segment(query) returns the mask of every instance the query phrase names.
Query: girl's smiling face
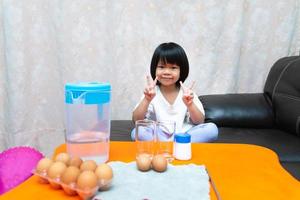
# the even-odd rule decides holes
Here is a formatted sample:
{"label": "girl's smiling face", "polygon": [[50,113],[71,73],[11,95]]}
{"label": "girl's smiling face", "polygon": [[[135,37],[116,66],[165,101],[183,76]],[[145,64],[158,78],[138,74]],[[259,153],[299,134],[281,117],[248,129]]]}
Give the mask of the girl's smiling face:
{"label": "girl's smiling face", "polygon": [[159,61],[157,65],[156,72],[156,76],[158,81],[164,86],[168,86],[175,85],[178,80],[179,80],[180,74],[180,67],[175,64],[166,63],[161,61]]}

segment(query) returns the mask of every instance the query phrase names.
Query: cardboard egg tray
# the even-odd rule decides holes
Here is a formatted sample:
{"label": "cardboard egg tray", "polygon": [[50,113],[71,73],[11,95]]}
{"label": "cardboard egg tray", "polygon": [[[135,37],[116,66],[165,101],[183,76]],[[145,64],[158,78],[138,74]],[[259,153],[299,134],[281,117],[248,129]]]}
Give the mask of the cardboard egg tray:
{"label": "cardboard egg tray", "polygon": [[44,183],[42,184],[47,184],[49,183],[53,189],[60,189],[62,188],[67,195],[72,195],[70,196],[79,195],[82,199],[86,200],[89,199],[94,196],[97,192],[99,190],[106,190],[110,187],[112,180],[99,180],[97,186],[91,189],[85,189],[83,190],[76,187],[76,183],[66,184],[61,181],[60,178],[53,179],[48,177],[46,172],[42,173],[38,173],[35,169],[32,173],[37,176],[39,177],[39,182]]}

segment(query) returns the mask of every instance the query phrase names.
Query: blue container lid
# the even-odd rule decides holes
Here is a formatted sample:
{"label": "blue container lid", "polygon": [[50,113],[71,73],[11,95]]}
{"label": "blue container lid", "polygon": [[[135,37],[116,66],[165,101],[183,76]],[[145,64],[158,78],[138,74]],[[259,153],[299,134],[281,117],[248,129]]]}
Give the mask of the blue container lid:
{"label": "blue container lid", "polygon": [[79,82],[77,83],[68,83],[65,85],[65,89],[67,90],[78,91],[110,91],[111,89],[111,85],[109,83],[101,82]]}
{"label": "blue container lid", "polygon": [[190,143],[191,141],[191,135],[187,133],[178,133],[177,135],[176,133],[174,138],[176,143]]}
{"label": "blue container lid", "polygon": [[109,83],[101,82],[79,82],[77,83],[67,83],[65,86],[65,102],[68,104],[73,104],[77,103],[86,104],[101,104],[108,103],[110,100],[110,96],[111,86]]}

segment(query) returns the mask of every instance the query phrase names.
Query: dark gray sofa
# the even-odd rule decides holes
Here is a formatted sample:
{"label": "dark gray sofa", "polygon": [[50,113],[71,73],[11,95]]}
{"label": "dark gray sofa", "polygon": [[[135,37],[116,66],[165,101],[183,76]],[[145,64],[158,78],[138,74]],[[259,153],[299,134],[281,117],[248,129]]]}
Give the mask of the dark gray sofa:
{"label": "dark gray sofa", "polygon": [[[276,152],[282,165],[292,175],[300,181],[300,86],[300,56],[294,56],[292,57],[286,57],[278,60],[272,67],[267,78],[263,93],[226,94],[198,96],[203,104],[206,115],[205,122],[213,122],[217,124],[219,128],[219,137],[216,143],[239,143],[260,145],[271,149]],[[130,120],[114,120],[111,125],[111,140],[125,140],[130,141],[130,132],[134,125]]]}

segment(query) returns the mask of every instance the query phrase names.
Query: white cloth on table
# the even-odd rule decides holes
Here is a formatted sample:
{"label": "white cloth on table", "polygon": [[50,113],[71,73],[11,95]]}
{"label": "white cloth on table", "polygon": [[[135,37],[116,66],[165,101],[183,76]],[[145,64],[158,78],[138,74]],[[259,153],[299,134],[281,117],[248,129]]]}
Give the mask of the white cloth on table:
{"label": "white cloth on table", "polygon": [[110,190],[98,192],[93,199],[96,200],[117,200],[121,199],[138,200],[146,199],[151,200],[164,200],[168,199],[177,200],[206,200],[210,199],[209,190],[210,190],[209,177],[203,165],[187,164],[189,165],[173,165],[169,164],[167,171],[160,173],[153,170],[142,172],[136,168],[136,163],[134,162],[126,163],[117,161],[108,163],[112,168],[114,175]]}

